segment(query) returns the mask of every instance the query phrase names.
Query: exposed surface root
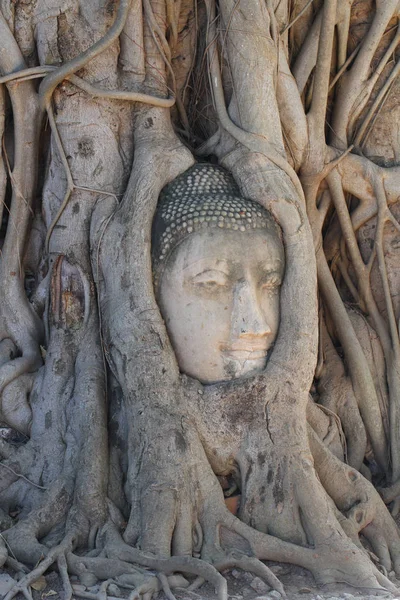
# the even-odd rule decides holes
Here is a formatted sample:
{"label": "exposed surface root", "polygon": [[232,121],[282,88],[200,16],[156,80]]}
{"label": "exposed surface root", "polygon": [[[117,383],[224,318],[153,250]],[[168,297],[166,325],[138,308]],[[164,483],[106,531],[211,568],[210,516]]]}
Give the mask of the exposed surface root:
{"label": "exposed surface root", "polygon": [[327,492],[334,501],[337,507],[346,517],[343,527],[352,539],[362,533],[369,541],[382,566],[388,571],[394,569],[396,573],[400,574],[400,535],[397,527],[372,484],[368,481],[358,472],[336,458],[329,451],[318,439],[314,433],[310,432],[310,440],[317,472]]}
{"label": "exposed surface root", "polygon": [[215,568],[219,571],[222,571],[230,569],[237,568],[250,572],[259,577],[269,584],[271,588],[279,592],[283,598],[286,598],[286,594],[283,585],[276,576],[266,565],[256,558],[243,555],[239,555],[235,556],[235,552],[231,552],[230,556],[225,559],[223,559],[219,562],[214,563]]}
{"label": "exposed surface root", "polygon": [[[19,580],[7,594],[3,600],[12,600],[18,593],[22,593],[27,598],[31,598],[30,586],[39,579],[54,562],[58,563],[60,556],[65,556],[65,554],[72,545],[72,540],[67,539],[63,543],[49,551],[48,555],[42,560],[38,566]],[[65,590],[66,594],[70,593],[70,586],[63,576],[63,585],[67,584]],[[62,570],[62,574],[66,575],[65,564],[63,560],[61,562]]]}
{"label": "exposed surface root", "polygon": [[[399,364],[398,317],[395,313],[383,240],[385,224],[400,228],[389,207],[398,196],[398,167],[389,170],[351,152],[372,126],[400,67],[398,63],[385,78],[385,68],[400,38],[397,32],[380,59],[376,56],[391,18],[397,14],[397,0],[376,1],[371,28],[347,58],[352,2],[324,1],[302,44],[294,70],[300,90],[291,75],[286,30],[294,34],[311,3],[307,1],[279,37],[277,19],[286,2],[241,2],[226,0],[200,2],[185,0],[122,0],[102,3],[96,16],[90,2],[34,2],[0,2],[0,86],[7,86],[9,102],[0,88],[0,135],[13,128],[11,144],[5,139],[0,158],[0,216],[7,196],[8,218],[0,262],[0,388],[2,419],[31,439],[18,449],[0,441],[0,489],[6,517],[21,510],[20,520],[0,537],[0,563],[26,573],[4,598],[10,600],[20,593],[32,600],[30,586],[54,563],[59,568],[66,600],[74,595],[91,600],[107,600],[111,582],[131,590],[129,600],[150,600],[161,588],[169,600],[175,600],[173,589],[188,583],[176,571],[197,576],[189,591],[206,581],[215,586],[219,600],[227,599],[227,584],[220,572],[234,567],[255,573],[285,597],[284,587],[262,560],[294,563],[310,570],[319,583],[345,582],[361,588],[398,591],[369,559],[358,538],[366,537],[383,570],[400,572],[400,536],[372,485],[360,475],[369,439],[381,472],[389,476],[388,431],[394,480],[400,472],[399,435]],[[201,149],[231,170],[243,194],[271,210],[283,233],[287,269],[282,287],[279,333],[266,369],[252,380],[195,388],[189,409],[187,391],[155,300],[151,274],[151,225],[161,188],[193,164],[192,151],[178,140],[170,110],[175,101],[168,85],[178,89],[176,102],[189,142],[192,125],[186,115],[174,64],[189,58],[178,44],[190,32],[194,68],[197,38],[203,71],[208,57],[210,84],[198,94],[188,77],[185,86],[195,97],[197,128],[211,141]],[[327,261],[322,238],[332,225],[337,226],[338,248],[346,290],[374,322],[385,357],[383,381],[389,388],[391,415],[386,431],[372,377]],[[313,432],[306,432],[306,405],[317,358],[317,292],[313,242],[317,248],[320,286],[341,346],[336,348],[322,325],[324,357],[317,388],[322,405],[343,420],[350,466],[338,460]],[[39,312],[26,297],[23,254],[35,211],[47,212],[47,232],[43,234],[48,281]],[[227,511],[214,473],[233,475],[241,480],[241,521]],[[101,232],[88,239],[97,217],[85,203],[72,203],[76,191],[114,198]],[[361,255],[357,233],[364,218],[378,213],[378,227],[368,264]],[[107,522],[107,497],[119,476],[115,497],[121,503],[118,527]],[[371,271],[376,261],[384,287],[385,311],[378,308],[371,284]],[[73,588],[69,574],[80,576],[82,582],[102,580],[98,594]],[[400,508],[400,482],[381,491],[384,501]],[[40,138],[45,109],[51,126],[50,151]],[[38,178],[39,165],[48,165],[41,206]],[[16,38],[30,60],[60,65],[27,67]],[[124,122],[120,101],[138,103]],[[98,42],[97,26],[86,36],[91,14],[105,33]],[[126,436],[107,437],[118,419]],[[121,465],[109,459],[108,449],[115,441]],[[292,150],[292,161],[287,161],[281,122]],[[97,127],[107,134],[96,144],[90,135]],[[345,195],[350,189],[361,197],[358,208]],[[336,83],[337,102],[332,111],[330,90]],[[85,187],[75,184],[83,173],[91,179]],[[38,561],[30,573],[19,561]],[[38,92],[30,78],[44,77]],[[105,397],[115,384],[115,403]],[[327,147],[329,127],[335,148]],[[187,431],[191,427],[198,439],[193,443]],[[223,529],[233,536],[225,546]],[[118,473],[110,483],[108,473],[114,468]],[[63,200],[55,193],[67,185]],[[27,14],[32,3],[37,14]]]}
{"label": "exposed surface root", "polygon": [[136,564],[162,572],[167,574],[171,574],[176,571],[184,573],[189,573],[203,578],[213,584],[220,600],[227,599],[227,586],[226,581],[213,565],[209,564],[204,561],[188,556],[184,557],[158,558],[154,556],[147,555],[143,552],[126,544],[116,530],[111,530],[108,535],[108,542],[106,545],[106,553],[109,558],[115,558]]}

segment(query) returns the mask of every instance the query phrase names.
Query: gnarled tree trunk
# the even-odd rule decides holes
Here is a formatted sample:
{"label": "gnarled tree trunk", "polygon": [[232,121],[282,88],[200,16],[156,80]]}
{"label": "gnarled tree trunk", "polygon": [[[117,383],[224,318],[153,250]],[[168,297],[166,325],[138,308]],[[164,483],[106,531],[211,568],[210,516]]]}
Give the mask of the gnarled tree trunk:
{"label": "gnarled tree trunk", "polygon": [[[399,271],[396,263],[399,244],[399,136],[394,124],[400,110],[397,73],[398,0],[297,1],[251,0],[38,0],[27,2],[0,1],[0,211],[3,221],[0,266],[0,406],[6,439],[0,439],[1,563],[27,573],[9,593],[7,600],[22,592],[54,563],[58,565],[68,598],[73,593],[67,574],[77,574],[86,582],[96,579],[129,581],[146,600],[161,588],[186,583],[173,573],[197,575],[213,583],[220,598],[228,597],[222,570],[235,566],[256,572],[283,595],[283,587],[262,560],[284,561],[310,569],[319,583],[343,582],[362,587],[396,589],[365,551],[358,536],[367,540],[384,568],[400,574],[400,539],[397,527],[374,485],[381,485],[384,500],[397,512],[400,475],[400,420]],[[205,386],[181,373],[154,295],[151,262],[151,228],[161,189],[200,160],[220,164],[232,174],[243,196],[267,208],[282,229],[286,266],[280,297],[281,321],[273,351],[264,371],[248,378]],[[241,505],[234,516],[226,507],[220,477],[234,478]]]}

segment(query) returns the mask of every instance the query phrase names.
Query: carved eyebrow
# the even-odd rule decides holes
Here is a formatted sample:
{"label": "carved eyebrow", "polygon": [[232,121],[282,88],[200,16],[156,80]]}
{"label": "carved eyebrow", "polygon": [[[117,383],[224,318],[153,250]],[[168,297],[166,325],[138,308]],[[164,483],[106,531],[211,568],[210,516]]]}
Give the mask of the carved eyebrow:
{"label": "carved eyebrow", "polygon": [[229,279],[229,274],[224,271],[220,269],[206,269],[195,274],[189,278],[193,283],[205,283],[213,280],[220,283],[221,285],[226,283]]}
{"label": "carved eyebrow", "polygon": [[193,262],[183,267],[182,272],[186,274],[185,272],[190,269],[196,272],[191,275],[196,275],[208,271],[218,271],[225,272],[225,274],[229,274],[230,269],[228,261],[224,259],[204,259],[204,258]]}

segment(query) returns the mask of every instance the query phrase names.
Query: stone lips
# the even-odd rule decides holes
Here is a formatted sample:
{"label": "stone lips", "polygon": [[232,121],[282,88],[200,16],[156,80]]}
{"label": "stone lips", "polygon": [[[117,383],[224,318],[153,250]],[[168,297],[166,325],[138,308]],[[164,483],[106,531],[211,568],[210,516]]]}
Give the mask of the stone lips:
{"label": "stone lips", "polygon": [[241,196],[239,188],[230,173],[218,166],[204,163],[197,163],[162,189],[152,229],[152,253],[154,284],[158,283],[162,269],[174,248],[191,233],[207,228],[221,228],[244,232],[249,230],[260,229],[270,230],[274,234],[280,235],[280,229],[269,212],[259,204]]}

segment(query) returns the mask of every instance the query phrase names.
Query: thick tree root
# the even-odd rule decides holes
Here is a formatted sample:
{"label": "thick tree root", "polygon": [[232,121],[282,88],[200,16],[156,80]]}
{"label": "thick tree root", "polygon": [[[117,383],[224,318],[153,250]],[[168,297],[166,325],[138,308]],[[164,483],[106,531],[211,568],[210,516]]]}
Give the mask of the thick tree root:
{"label": "thick tree root", "polygon": [[[23,577],[8,593],[4,600],[11,600],[20,592],[27,598],[31,598],[30,586],[42,576],[51,565],[57,564],[63,585],[65,598],[70,600],[73,594],[96,600],[104,600],[107,587],[113,580],[118,585],[133,587],[132,598],[143,598],[143,600],[150,600],[155,593],[163,589],[170,600],[174,598],[170,587],[184,587],[187,582],[181,577],[173,574],[177,572],[193,574],[202,581],[207,581],[214,585],[219,600],[227,600],[227,583],[224,577],[218,572],[233,568],[240,568],[258,575],[285,597],[283,586],[271,571],[262,563],[254,557],[245,556],[238,552],[229,554],[213,565],[203,560],[188,556],[165,558],[157,558],[126,544],[116,530],[112,527],[112,531],[106,536],[107,542],[101,556],[95,557],[77,556],[71,552],[76,536],[70,535],[59,545],[50,550],[45,558],[32,570]],[[69,573],[75,574],[88,580],[89,575],[93,577],[93,582],[99,579],[104,581],[98,594],[89,595],[74,589],[70,582]],[[4,562],[7,555],[7,548],[3,542]],[[152,571],[158,572],[157,577]],[[39,542],[35,542],[39,548]],[[143,569],[134,565],[140,565]]]}
{"label": "thick tree root", "polygon": [[213,585],[220,600],[227,600],[227,584],[225,579],[217,570],[213,565],[209,564],[204,561],[188,556],[165,558],[158,558],[154,556],[147,555],[143,552],[126,544],[115,528],[111,528],[107,534],[106,553],[109,558],[116,557],[125,561],[140,565],[163,573],[170,574],[177,571],[191,574],[202,577]]}
{"label": "thick tree root", "polygon": [[[301,547],[288,544],[286,548],[281,549],[282,555],[275,560],[299,565],[311,571],[317,583],[321,585],[333,583],[345,583],[354,587],[369,590],[380,590],[398,593],[398,588],[374,566],[365,553],[354,546],[350,547],[346,544],[348,551],[344,551],[343,547],[337,549],[328,543],[314,549]],[[250,528],[246,531],[247,526],[239,521],[237,532],[242,534],[249,542],[254,553],[261,560],[271,560],[271,549],[265,539],[266,535]]]}
{"label": "thick tree root", "polygon": [[330,453],[313,432],[309,429],[309,438],[315,462],[315,466],[324,487],[339,509],[346,517],[344,528],[348,526],[353,533],[350,537],[357,536],[360,532],[367,538],[371,545],[374,553],[378,556],[381,565],[388,571],[393,568],[398,575],[400,571],[400,535],[397,527],[372,484],[354,469],[343,463]]}

